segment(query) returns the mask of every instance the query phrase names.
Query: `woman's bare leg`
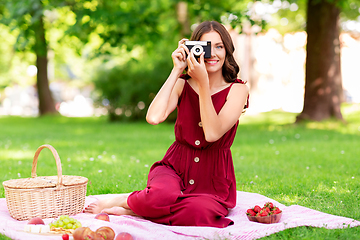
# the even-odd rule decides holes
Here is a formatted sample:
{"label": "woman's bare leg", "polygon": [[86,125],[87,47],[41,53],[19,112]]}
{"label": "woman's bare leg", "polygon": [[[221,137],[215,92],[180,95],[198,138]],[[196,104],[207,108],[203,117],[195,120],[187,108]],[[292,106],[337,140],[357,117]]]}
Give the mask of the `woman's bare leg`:
{"label": "woman's bare leg", "polygon": [[125,194],[121,194],[118,196],[112,198],[102,199],[90,204],[86,207],[85,208],[83,212],[88,213],[96,214],[101,212],[105,209],[110,209],[114,207],[119,207],[124,209],[125,210],[129,210],[132,212],[127,204],[127,199],[130,194],[131,193],[127,193]]}
{"label": "woman's bare leg", "polygon": [[127,209],[123,207],[114,207],[110,208],[106,208],[101,211],[102,212],[112,215],[125,215],[138,216],[138,215],[134,213],[131,209]]}

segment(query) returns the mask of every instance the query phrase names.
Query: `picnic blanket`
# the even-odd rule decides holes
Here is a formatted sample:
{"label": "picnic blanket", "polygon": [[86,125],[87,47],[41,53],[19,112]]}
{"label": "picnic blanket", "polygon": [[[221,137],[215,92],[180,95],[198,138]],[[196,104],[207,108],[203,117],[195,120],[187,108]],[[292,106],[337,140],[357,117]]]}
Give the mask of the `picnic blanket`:
{"label": "picnic blanket", "polygon": [[[206,239],[238,239],[247,240],[256,239],[290,228],[301,226],[323,227],[329,229],[353,227],[360,226],[360,222],[350,218],[332,215],[297,205],[286,206],[274,200],[260,194],[238,191],[237,194],[237,204],[235,208],[231,209],[228,217],[234,221],[234,225],[225,228],[197,227],[168,226],[154,223],[139,217],[129,216],[110,216],[110,222],[94,219],[95,214],[88,214],[82,213],[72,216],[81,222],[83,226],[90,227],[93,231],[102,226],[108,226],[112,228],[116,234],[123,232],[129,232],[136,240],[149,239],[195,240]],[[28,233],[23,231],[27,221],[17,221],[10,216],[7,208],[5,199],[3,197],[0,201],[0,233],[4,234],[14,240],[31,239],[41,240],[46,239],[62,239],[57,235],[44,235]],[[262,206],[267,201],[271,201],[283,211],[282,217],[279,223],[271,224],[264,224],[249,221],[245,213],[247,209],[257,205]],[[87,205],[99,199],[115,196],[116,194],[87,196],[85,204]],[[55,219],[43,219],[46,224],[51,222]]]}

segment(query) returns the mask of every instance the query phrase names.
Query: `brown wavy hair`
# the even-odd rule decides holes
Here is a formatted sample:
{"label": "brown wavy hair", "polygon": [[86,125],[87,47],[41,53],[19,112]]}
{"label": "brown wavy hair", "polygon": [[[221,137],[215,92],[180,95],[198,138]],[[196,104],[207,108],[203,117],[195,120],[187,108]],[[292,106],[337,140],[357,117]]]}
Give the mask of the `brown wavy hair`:
{"label": "brown wavy hair", "polygon": [[223,25],[216,21],[206,21],[198,25],[194,31],[191,36],[191,41],[199,41],[202,35],[212,31],[216,31],[220,36],[224,45],[226,52],[225,60],[222,69],[222,74],[226,82],[234,82],[237,78],[238,72],[239,74],[240,69],[234,58],[233,54],[235,49],[233,43],[231,36]]}

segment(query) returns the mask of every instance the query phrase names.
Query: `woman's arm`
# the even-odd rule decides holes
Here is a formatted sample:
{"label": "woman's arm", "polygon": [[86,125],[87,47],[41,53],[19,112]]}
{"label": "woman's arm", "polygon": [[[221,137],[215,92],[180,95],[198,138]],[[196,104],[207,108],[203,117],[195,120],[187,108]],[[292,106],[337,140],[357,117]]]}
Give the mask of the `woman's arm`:
{"label": "woman's arm", "polygon": [[183,43],[188,39],[183,39],[179,41],[178,48],[172,53],[172,57],[174,66],[168,78],[163,85],[153,100],[148,109],[146,117],[147,122],[154,125],[158,124],[164,121],[168,116],[176,107],[179,97],[182,91],[184,85],[184,81],[179,78],[183,72],[187,65],[186,58],[186,54],[190,54],[187,48]]}
{"label": "woman's arm", "polygon": [[183,72],[174,68],[170,74],[168,78],[159,91],[153,100],[148,109],[146,117],[147,122],[153,125],[156,125],[164,121],[168,116],[176,107],[178,99],[181,93],[182,89],[184,85],[184,81],[179,80],[179,77]]}
{"label": "woman's arm", "polygon": [[247,98],[249,91],[248,87],[243,84],[233,84],[228,94],[226,102],[218,114],[216,112],[212,103],[211,96],[207,90],[203,87],[199,87],[200,114],[206,140],[209,142],[214,142],[220,138],[238,121],[240,116],[243,111]]}
{"label": "woman's arm", "polygon": [[234,84],[229,91],[226,102],[219,113],[217,114],[212,102],[209,81],[204,62],[203,54],[202,56],[201,54],[199,63],[190,55],[188,61],[189,68],[188,73],[197,83],[199,91],[199,100],[201,120],[206,141],[213,142],[222,137],[238,120],[246,103],[247,97],[249,93],[249,90],[247,86],[243,84]]}

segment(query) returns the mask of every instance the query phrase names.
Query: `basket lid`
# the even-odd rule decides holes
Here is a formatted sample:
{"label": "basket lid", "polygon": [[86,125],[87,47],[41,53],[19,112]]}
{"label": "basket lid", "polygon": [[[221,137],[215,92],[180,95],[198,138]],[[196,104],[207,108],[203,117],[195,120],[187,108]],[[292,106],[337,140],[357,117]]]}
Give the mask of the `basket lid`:
{"label": "basket lid", "polygon": [[[23,189],[44,188],[53,188],[57,186],[58,178],[58,176],[40,176],[42,177],[28,178],[18,179],[14,179],[6,181],[3,182],[3,186],[5,187],[17,189]],[[88,179],[84,177],[78,176],[76,176],[62,175],[62,185],[65,186],[72,186],[84,184],[88,182]]]}

